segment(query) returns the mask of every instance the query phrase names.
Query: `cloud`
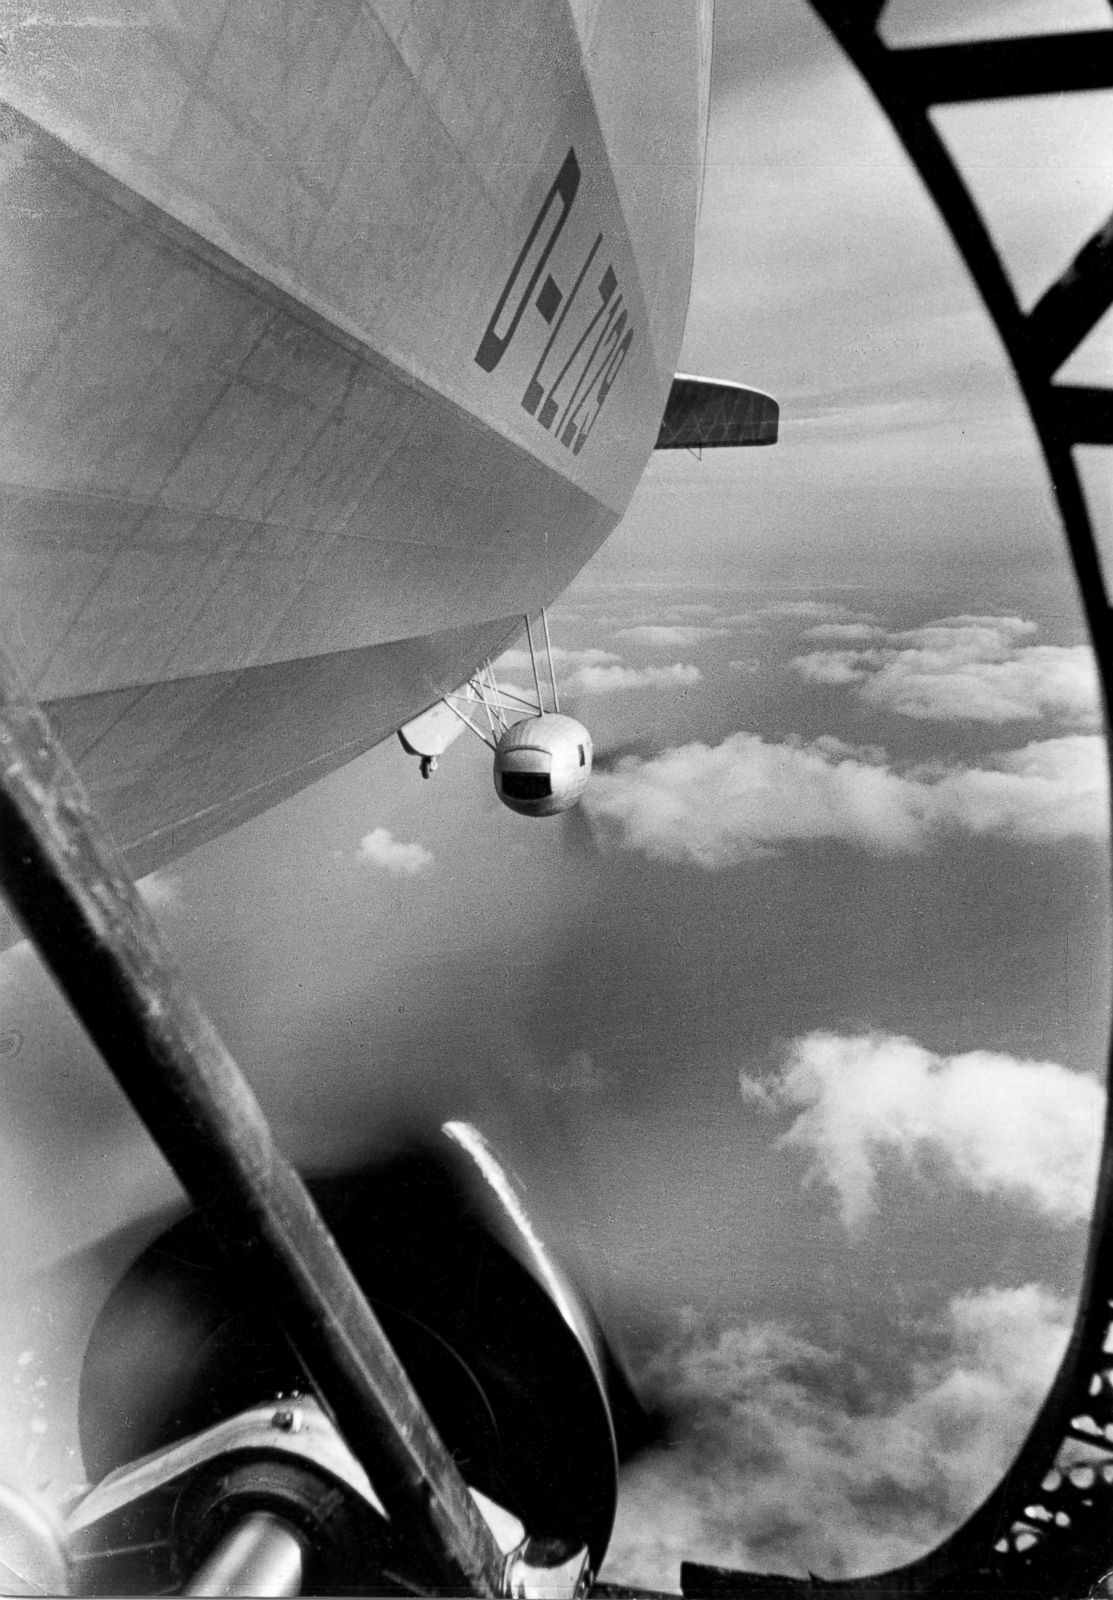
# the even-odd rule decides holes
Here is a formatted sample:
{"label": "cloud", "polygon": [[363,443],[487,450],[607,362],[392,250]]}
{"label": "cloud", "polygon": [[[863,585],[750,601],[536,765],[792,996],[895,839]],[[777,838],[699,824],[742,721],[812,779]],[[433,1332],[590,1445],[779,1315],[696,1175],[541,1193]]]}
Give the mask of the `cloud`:
{"label": "cloud", "polygon": [[691,624],[644,624],[620,629],[616,637],[630,640],[650,648],[687,648],[717,638],[727,637],[734,631],[729,627]]}
{"label": "cloud", "polygon": [[683,622],[702,618],[718,620],[720,616],[720,607],[710,602],[690,602],[674,603],[666,607],[660,614],[659,620],[666,622]]}
{"label": "cloud", "polygon": [[0,951],[0,996],[18,987],[37,965],[39,960],[35,948],[28,939],[21,939]]}
{"label": "cloud", "polygon": [[[622,656],[615,652],[596,647],[579,650],[571,650],[561,647],[553,647],[553,663],[559,668],[574,671],[586,666],[595,666],[622,662]],[[496,675],[509,672],[527,673],[532,671],[532,659],[529,650],[515,647],[503,653],[493,664]],[[544,654],[543,647],[538,648],[539,665],[543,662]]]}
{"label": "cloud", "polygon": [[376,827],[362,838],[359,847],[359,854],[361,858],[396,876],[415,876],[423,873],[432,867],[434,860],[433,854],[418,842],[404,843],[395,840],[390,831],[384,827]]}
{"label": "cloud", "polygon": [[695,665],[676,663],[671,665],[634,668],[618,665],[586,666],[569,675],[562,685],[571,693],[598,694],[630,689],[669,688],[691,685],[702,681],[703,675]]}
{"label": "cloud", "polygon": [[[997,724],[1054,715],[1073,727],[1094,727],[1099,715],[1098,681],[1093,653],[1089,646],[1054,646],[1029,643],[1036,625],[1021,618],[959,616],[850,648],[850,634],[843,633],[844,649],[816,651],[793,659],[795,672],[812,683],[854,685],[861,699],[895,713],[917,719],[978,721]],[[836,638],[834,628],[810,629],[809,637]]]}
{"label": "cloud", "polygon": [[883,631],[877,624],[865,622],[841,623],[834,622],[820,624],[805,631],[804,638],[837,642],[845,644],[860,643],[877,638]]}
{"label": "cloud", "polygon": [[1033,743],[991,758],[980,767],[921,765],[899,770],[877,749],[854,749],[831,738],[773,744],[752,733],[737,732],[715,747],[695,742],[648,759],[627,755],[609,770],[597,771],[584,802],[599,834],[657,859],[714,869],[776,854],[783,845],[804,840],[837,840],[879,855],[923,851],[950,834],[988,835],[1036,843],[1078,837],[1101,839],[1107,835],[1108,784],[1103,743],[1098,736],[1077,734]]}
{"label": "cloud", "polygon": [[142,898],[149,907],[155,910],[162,910],[176,907],[181,904],[182,890],[182,880],[180,875],[161,872],[154,872],[138,880],[136,886]]}
{"label": "cloud", "polygon": [[1036,1283],[959,1295],[930,1320],[909,1329],[896,1392],[870,1372],[879,1350],[833,1354],[790,1327],[769,1321],[738,1328],[685,1314],[642,1365],[641,1387],[679,1421],[669,1446],[642,1459],[624,1477],[615,1532],[602,1576],[609,1581],[675,1589],[682,1558],[759,1572],[790,1571],[836,1577],[884,1569],[913,1558],[950,1533],[994,1485],[1013,1457],[1061,1359],[1070,1325],[1070,1304]]}
{"label": "cloud", "polygon": [[806,657],[794,659],[791,664],[796,671],[810,682],[823,685],[856,684],[862,682],[862,674],[856,659],[859,652],[843,651],[839,652],[814,652]]}
{"label": "cloud", "polygon": [[928,1173],[938,1183],[940,1162],[953,1180],[981,1196],[1002,1194],[1057,1223],[1083,1222],[1092,1209],[1104,1114],[1105,1093],[1094,1079],[1053,1062],[1036,1062],[986,1050],[939,1057],[909,1038],[877,1033],[847,1036],[819,1031],[793,1041],[776,1076],[769,1081],[741,1076],[742,1096],[763,1110],[798,1113],[778,1143],[808,1156],[807,1180],[826,1182],[837,1194],[844,1226],[855,1231],[875,1212],[878,1176],[887,1164],[897,1163],[905,1177]]}
{"label": "cloud", "polygon": [[1104,742],[1098,735],[1074,735],[1032,742],[1019,749],[995,756],[990,767],[947,770],[924,768],[909,782],[924,783],[930,797],[929,818],[936,827],[1036,842],[1078,837],[1104,839],[1108,831],[1108,773]]}
{"label": "cloud", "polygon": [[799,600],[772,602],[761,607],[757,615],[768,617],[774,617],[822,622],[832,622],[840,619],[860,621],[872,621],[868,614],[852,613],[848,607],[841,603],[828,601]]}
{"label": "cloud", "polygon": [[[624,665],[622,655],[595,647],[576,651],[554,647],[553,654],[559,690],[571,694],[599,694],[638,689],[667,689],[701,682],[703,675],[696,666],[682,663],[634,668]],[[535,701],[534,692],[504,682],[505,673],[532,671],[529,651],[513,649],[504,653],[494,664],[496,678],[503,690]],[[542,684],[547,685],[547,670],[542,666]]]}
{"label": "cloud", "polygon": [[[724,601],[736,598],[719,586],[714,589],[715,601],[685,602],[668,601],[666,594],[655,593],[648,605],[646,593],[639,587],[610,594],[607,603],[610,609],[599,610],[589,620],[595,629],[631,630],[661,627],[703,627],[732,628],[753,619],[749,612],[742,616],[732,615],[736,608],[733,604],[724,612]],[[676,589],[676,585],[668,585],[664,588]]]}

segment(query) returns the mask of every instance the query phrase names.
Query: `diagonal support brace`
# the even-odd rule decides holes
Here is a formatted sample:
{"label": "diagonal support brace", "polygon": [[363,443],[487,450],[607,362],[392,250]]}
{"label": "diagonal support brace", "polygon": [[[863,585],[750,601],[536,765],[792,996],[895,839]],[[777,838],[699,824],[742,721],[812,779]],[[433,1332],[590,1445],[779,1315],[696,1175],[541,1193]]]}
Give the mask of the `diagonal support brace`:
{"label": "diagonal support brace", "polygon": [[93,813],[83,785],[42,712],[23,694],[8,663],[0,654],[0,888],[113,1073],[217,1239],[242,1274],[246,1291],[272,1310],[314,1382],[320,1399],[377,1489],[407,1557],[413,1556],[423,1592],[494,1596],[502,1592],[503,1556],[299,1176],[278,1150],[260,1107],[228,1050],[187,990],[109,835]]}

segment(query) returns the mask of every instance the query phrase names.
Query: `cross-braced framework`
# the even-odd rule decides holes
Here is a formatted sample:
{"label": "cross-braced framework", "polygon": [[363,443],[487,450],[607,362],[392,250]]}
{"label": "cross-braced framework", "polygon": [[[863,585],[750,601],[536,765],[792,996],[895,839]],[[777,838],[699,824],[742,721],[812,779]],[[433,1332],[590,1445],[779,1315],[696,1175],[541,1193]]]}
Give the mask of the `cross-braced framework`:
{"label": "cross-braced framework", "polygon": [[[1113,696],[1113,637],[1109,598],[1077,460],[1080,447],[1113,447],[1113,389],[1056,382],[1057,375],[1113,303],[1113,218],[1075,253],[1068,269],[1027,312],[1023,311],[983,218],[931,115],[935,108],[964,102],[1074,94],[1113,87],[1113,33],[1109,29],[894,49],[880,35],[885,0],[811,0],[816,10],[869,84],[936,202],[970,270],[1014,367],[1047,463],[1100,669],[1107,712]],[[1034,1595],[1070,1600],[1113,1593],[1113,1130],[1107,1119],[1084,1284],[1076,1324],[1058,1376],[1011,1470],[990,1497],[955,1534],[914,1564],[864,1578],[831,1582],[767,1577],[687,1564],[681,1570],[685,1595],[739,1594],[758,1599],[820,1588],[849,1594]]]}
{"label": "cross-braced framework", "polygon": [[[491,660],[486,659],[467,682],[458,690],[443,697],[444,702],[468,729],[493,749],[513,722],[524,716],[543,715],[546,710],[541,664],[532,619],[527,615],[523,617],[534,683],[535,699],[499,684]],[[540,614],[545,649],[544,656],[545,674],[554,712],[559,713],[560,705],[547,613],[543,608]],[[479,720],[480,712],[487,723]]]}

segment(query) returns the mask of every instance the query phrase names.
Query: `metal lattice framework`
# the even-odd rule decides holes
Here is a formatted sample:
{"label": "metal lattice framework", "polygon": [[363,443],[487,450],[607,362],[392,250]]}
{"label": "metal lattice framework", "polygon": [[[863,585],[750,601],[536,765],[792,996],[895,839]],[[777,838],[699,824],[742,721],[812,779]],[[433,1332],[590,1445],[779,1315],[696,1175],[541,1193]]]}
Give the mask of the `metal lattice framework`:
{"label": "metal lattice framework", "polygon": [[[1032,418],[1051,477],[1101,674],[1107,715],[1113,698],[1113,617],[1076,457],[1079,446],[1113,446],[1113,389],[1056,382],[1056,376],[1113,303],[1113,218],[1075,254],[1069,267],[1028,312],[1023,312],[989,231],[932,118],[933,108],[965,102],[1070,94],[1113,88],[1113,32],[1105,29],[894,49],[880,35],[885,0],[811,0],[818,13],[871,87],[943,215],[1004,343]],[[828,1583],[748,1574],[688,1564],[681,1571],[685,1595],[735,1594],[781,1600],[793,1591],[838,1590],[844,1594],[1037,1595],[1065,1600],[1113,1593],[1113,1123],[1108,1117],[1079,1314],[1057,1378],[1010,1472],[977,1512],[943,1544],[915,1563],[870,1577]]]}
{"label": "metal lattice framework", "polygon": [[[540,661],[531,619],[527,613],[523,619],[534,683],[535,699],[531,700],[499,685],[491,659],[486,659],[461,689],[443,697],[443,702],[468,729],[493,749],[514,720],[527,716],[544,715],[546,707]],[[554,713],[559,713],[560,703],[547,613],[544,607],[540,612],[545,648],[545,672]],[[477,715],[481,707],[488,723],[486,729],[472,717]]]}

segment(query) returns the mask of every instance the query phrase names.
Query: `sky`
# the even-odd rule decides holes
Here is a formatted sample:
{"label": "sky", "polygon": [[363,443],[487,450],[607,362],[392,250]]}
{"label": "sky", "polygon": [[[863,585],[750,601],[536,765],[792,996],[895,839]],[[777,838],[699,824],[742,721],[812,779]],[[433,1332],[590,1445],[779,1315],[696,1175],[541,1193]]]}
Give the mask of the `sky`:
{"label": "sky", "polygon": [[[583,806],[553,823],[527,823],[500,808],[479,741],[460,740],[429,784],[393,743],[144,883],[188,978],[252,1082],[289,1154],[316,1171],[356,1161],[413,1118],[471,1117],[524,1177],[540,1225],[586,1288],[642,1393],[670,1419],[669,1436],[626,1472],[606,1576],[675,1589],[682,1557],[770,1571],[847,1575],[907,1560],[943,1537],[993,1487],[1043,1396],[1073,1317],[1102,1122],[1110,972],[1107,781],[1093,668],[1043,469],[1001,352],[941,226],[864,90],[805,5],[735,6],[719,4],[708,167],[683,368],[765,387],[782,403],[781,441],[771,450],[655,458],[621,527],[550,614],[564,706],[593,729],[597,768]],[[0,1333],[0,1467],[52,1496],[80,1477],[72,1430],[75,1348],[127,1248],[79,1251],[176,1197],[174,1182],[24,946],[0,957],[0,1087],[7,1215],[0,1251],[13,1305]],[[968,157],[1020,292],[1029,301],[1109,213],[1098,162],[1108,96],[1003,124],[969,107],[943,128]],[[886,26],[902,42],[961,29],[1110,24],[1100,3],[898,4]]]}

